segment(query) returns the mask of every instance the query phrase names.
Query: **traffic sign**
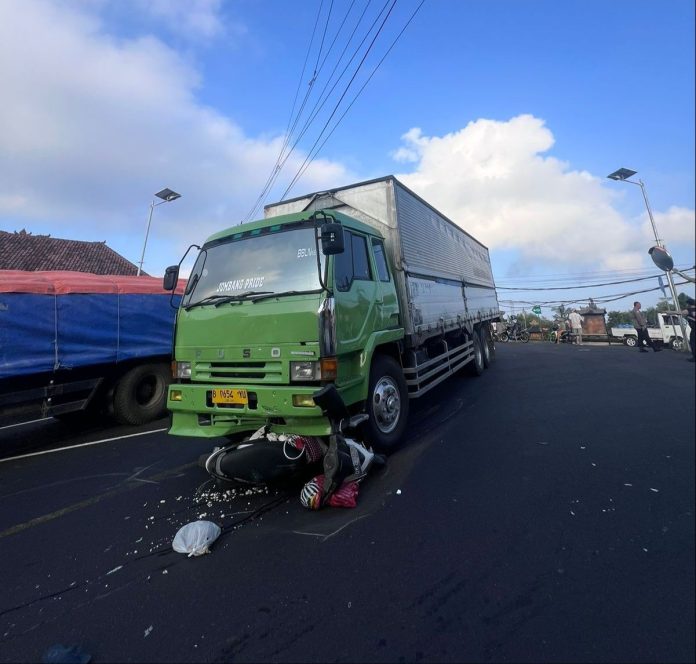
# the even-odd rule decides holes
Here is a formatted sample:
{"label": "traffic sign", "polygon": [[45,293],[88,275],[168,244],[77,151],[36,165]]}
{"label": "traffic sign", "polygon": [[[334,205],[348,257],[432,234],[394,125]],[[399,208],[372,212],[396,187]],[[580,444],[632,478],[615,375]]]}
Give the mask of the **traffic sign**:
{"label": "traffic sign", "polygon": [[537,305],[532,308],[532,312],[537,315],[539,315],[543,312],[541,312],[541,307]]}

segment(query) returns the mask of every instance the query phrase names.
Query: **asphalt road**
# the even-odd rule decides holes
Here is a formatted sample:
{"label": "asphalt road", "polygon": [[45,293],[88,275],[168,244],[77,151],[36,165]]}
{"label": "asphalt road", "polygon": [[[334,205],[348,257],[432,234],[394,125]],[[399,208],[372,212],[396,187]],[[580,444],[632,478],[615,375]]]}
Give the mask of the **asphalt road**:
{"label": "asphalt road", "polygon": [[[625,347],[545,345],[499,344],[495,364],[479,378],[454,377],[413,405],[408,437],[402,448],[361,485],[358,508],[308,512],[299,504],[297,487],[231,494],[215,492],[194,460],[214,444],[125,428],[87,429],[74,434],[53,420],[0,433],[0,629],[0,661],[39,661],[51,644],[77,645],[97,662],[415,661],[694,662],[694,440],[694,366],[677,352],[641,354]],[[179,526],[200,517],[214,520],[224,528],[210,555],[190,559],[171,550],[171,541]],[[61,446],[113,439],[57,452]]]}

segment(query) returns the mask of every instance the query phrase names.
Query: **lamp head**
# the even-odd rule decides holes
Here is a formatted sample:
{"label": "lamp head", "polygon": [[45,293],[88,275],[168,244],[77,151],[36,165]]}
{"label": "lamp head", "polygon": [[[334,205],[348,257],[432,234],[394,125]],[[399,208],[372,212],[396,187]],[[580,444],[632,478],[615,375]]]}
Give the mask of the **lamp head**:
{"label": "lamp head", "polygon": [[616,181],[623,180],[627,180],[638,172],[625,168],[621,168],[607,176],[609,179],[618,180]]}

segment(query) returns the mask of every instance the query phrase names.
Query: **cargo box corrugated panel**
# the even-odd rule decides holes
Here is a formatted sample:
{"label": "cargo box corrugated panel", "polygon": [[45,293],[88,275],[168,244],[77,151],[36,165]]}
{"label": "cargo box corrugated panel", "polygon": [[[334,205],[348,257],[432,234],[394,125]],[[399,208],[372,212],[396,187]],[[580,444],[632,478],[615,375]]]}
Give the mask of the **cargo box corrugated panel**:
{"label": "cargo box corrugated panel", "polygon": [[442,215],[414,195],[395,180],[395,191],[396,213],[400,234],[403,260],[409,273],[435,274],[457,280],[493,287],[494,283],[487,248]]}

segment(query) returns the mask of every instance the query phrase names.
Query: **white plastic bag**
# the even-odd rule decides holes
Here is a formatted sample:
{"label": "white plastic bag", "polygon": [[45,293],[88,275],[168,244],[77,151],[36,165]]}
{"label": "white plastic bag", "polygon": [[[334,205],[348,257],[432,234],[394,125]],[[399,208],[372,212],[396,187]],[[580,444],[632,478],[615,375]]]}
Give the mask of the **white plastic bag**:
{"label": "white plastic bag", "polygon": [[186,553],[189,557],[202,555],[209,552],[209,546],[219,537],[221,530],[217,524],[209,521],[198,520],[187,524],[179,529],[174,538],[172,544],[174,550],[180,553]]}

